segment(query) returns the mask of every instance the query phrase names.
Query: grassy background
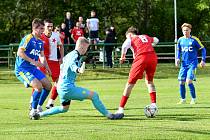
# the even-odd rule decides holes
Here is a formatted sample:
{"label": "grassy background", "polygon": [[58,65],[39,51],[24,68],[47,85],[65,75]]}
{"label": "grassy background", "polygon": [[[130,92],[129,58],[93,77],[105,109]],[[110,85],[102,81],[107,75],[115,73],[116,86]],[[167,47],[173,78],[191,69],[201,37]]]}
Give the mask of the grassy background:
{"label": "grassy background", "polygon": [[[158,117],[151,119],[144,117],[143,108],[150,103],[149,96],[143,80],[138,82],[131,95],[126,106],[125,117],[123,120],[108,120],[96,111],[90,101],[85,101],[81,102],[77,101],[72,102],[69,112],[53,116],[47,117],[37,121],[28,120],[28,104],[30,97],[31,89],[26,89],[20,82],[16,80],[13,73],[13,72],[1,67],[0,74],[0,140],[20,140],[29,139],[40,140],[44,139],[79,140],[89,140],[98,139],[102,140],[113,139],[113,140],[140,139],[210,139],[210,125],[209,120],[210,116],[209,107],[210,101],[209,86],[209,77],[210,67],[207,65],[206,69],[199,69],[197,75],[197,81],[195,84],[198,97],[198,104],[194,105],[189,105],[190,99],[189,91],[187,94],[187,104],[183,105],[177,105],[179,98],[177,77],[178,69],[171,64],[159,64],[157,71],[155,81],[158,94],[157,98],[159,110]],[[85,87],[97,91],[99,94],[101,99],[109,110],[112,112],[116,111],[127,79],[129,68],[113,69],[107,69],[103,70],[98,68],[96,69],[90,69],[83,75],[79,75],[77,85]],[[55,104],[59,104],[58,100]]]}

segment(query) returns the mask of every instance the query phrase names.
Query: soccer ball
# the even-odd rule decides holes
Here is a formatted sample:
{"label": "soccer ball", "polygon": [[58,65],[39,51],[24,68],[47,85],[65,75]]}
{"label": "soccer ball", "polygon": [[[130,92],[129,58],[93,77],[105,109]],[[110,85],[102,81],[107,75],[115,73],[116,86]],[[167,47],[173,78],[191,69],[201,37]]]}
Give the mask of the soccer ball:
{"label": "soccer ball", "polygon": [[152,105],[147,105],[144,109],[144,113],[147,118],[153,118],[157,115],[158,111],[158,108],[156,106]]}

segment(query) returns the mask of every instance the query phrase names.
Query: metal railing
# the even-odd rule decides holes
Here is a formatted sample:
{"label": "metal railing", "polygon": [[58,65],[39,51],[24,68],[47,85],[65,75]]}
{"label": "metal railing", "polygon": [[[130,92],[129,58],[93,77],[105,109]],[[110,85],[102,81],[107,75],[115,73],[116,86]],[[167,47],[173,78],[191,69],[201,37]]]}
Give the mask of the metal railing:
{"label": "metal railing", "polygon": [[[99,48],[96,50],[89,50],[88,53],[93,55],[96,59],[94,63],[93,62],[93,67],[96,67],[97,62],[98,63],[102,63],[104,69],[105,67],[105,54],[105,46],[115,46],[115,48],[113,52],[113,60],[119,60],[120,56],[122,43],[97,43],[99,44],[91,45],[89,46],[96,46]],[[16,55],[17,47],[18,49],[18,44],[11,44],[9,45],[0,45],[0,64],[7,64],[8,68],[14,68],[14,64]],[[174,47],[175,43],[173,42],[160,42],[155,48],[156,51],[158,56],[158,59],[168,60],[170,59],[174,59],[175,51],[174,53],[175,48]],[[67,45],[66,43],[64,46],[65,50],[68,50],[68,48],[72,48],[76,45],[74,44]],[[131,55],[133,54],[129,53],[127,55],[128,59],[132,59]],[[167,48],[170,50],[166,53],[164,49],[165,49],[166,48]],[[64,52],[67,53],[69,52]]]}

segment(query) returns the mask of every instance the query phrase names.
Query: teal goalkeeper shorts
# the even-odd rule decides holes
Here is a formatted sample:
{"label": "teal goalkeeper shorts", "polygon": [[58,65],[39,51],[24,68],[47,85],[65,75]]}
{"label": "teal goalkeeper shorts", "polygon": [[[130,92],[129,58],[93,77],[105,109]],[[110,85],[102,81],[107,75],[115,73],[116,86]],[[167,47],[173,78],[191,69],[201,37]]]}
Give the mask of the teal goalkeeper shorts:
{"label": "teal goalkeeper shorts", "polygon": [[89,90],[85,88],[73,86],[72,86],[67,89],[57,88],[58,94],[60,99],[60,103],[72,101],[70,100],[76,100],[83,101],[84,99],[88,99],[94,92]]}

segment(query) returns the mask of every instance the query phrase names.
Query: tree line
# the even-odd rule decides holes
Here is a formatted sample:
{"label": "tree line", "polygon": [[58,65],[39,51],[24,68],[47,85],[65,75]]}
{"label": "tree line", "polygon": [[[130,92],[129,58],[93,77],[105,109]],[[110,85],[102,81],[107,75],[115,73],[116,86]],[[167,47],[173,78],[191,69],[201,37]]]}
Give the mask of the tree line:
{"label": "tree line", "polygon": [[[122,42],[125,38],[124,34],[129,26],[134,26],[138,28],[141,34],[148,34],[152,36],[157,36],[161,42],[174,42],[174,4],[173,0],[43,0],[35,0],[31,1],[27,0],[1,0],[0,7],[0,44],[7,44],[17,42],[19,42],[22,36],[30,32],[31,28],[31,23],[33,19],[37,17],[44,19],[49,18],[53,20],[55,25],[61,24],[64,20],[66,11],[70,11],[72,14],[72,18],[76,21],[79,16],[83,16],[86,20],[90,15],[90,11],[94,9],[97,13],[100,22],[100,31],[99,35],[102,40],[105,34],[104,31],[107,26],[114,25],[116,29],[118,38],[118,42]],[[210,9],[209,11],[210,4],[210,0],[177,0],[177,9],[178,37],[182,36],[182,33],[179,27],[185,22],[191,23],[193,25],[192,34],[198,37],[202,40],[209,40],[210,32],[209,33],[210,23]]]}

